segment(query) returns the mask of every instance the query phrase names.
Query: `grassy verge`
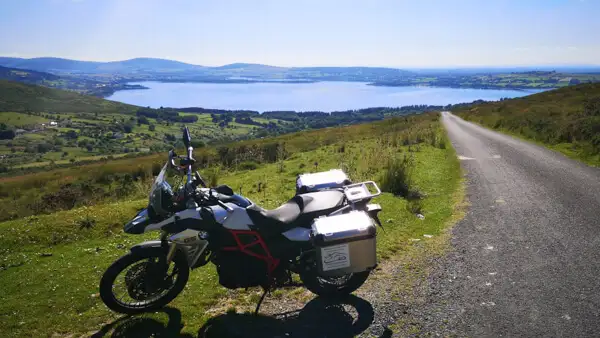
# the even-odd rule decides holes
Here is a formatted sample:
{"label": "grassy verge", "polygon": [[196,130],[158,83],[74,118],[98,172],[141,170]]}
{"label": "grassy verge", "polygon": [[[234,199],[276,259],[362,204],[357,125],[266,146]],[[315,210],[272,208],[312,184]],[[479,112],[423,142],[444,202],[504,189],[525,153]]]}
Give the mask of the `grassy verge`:
{"label": "grassy verge", "polygon": [[[97,284],[106,267],[133,244],[156,235],[132,236],[121,233],[122,226],[137,210],[147,204],[145,199],[92,206],[0,223],[0,248],[1,260],[0,281],[3,291],[0,313],[3,324],[0,328],[0,336],[42,336],[80,334],[87,335],[118,319],[119,315],[112,313],[105,308],[98,296]],[[386,165],[392,157],[409,156],[413,159],[410,187],[422,196],[418,201],[411,201],[385,193],[375,201],[383,206],[381,218],[387,231],[378,234],[378,254],[383,260],[405,252],[413,245],[412,237],[427,240],[423,235],[439,236],[455,214],[455,195],[460,186],[460,168],[453,150],[440,134],[439,124],[435,122],[432,129],[408,129],[400,133],[377,133],[359,138],[351,138],[303,152],[295,152],[284,161],[267,164],[258,164],[254,170],[221,169],[218,182],[226,183],[261,205],[269,208],[276,207],[292,196],[295,177],[300,173],[341,167],[346,169],[354,180],[374,179],[379,182],[386,171]],[[181,312],[184,326],[181,332],[194,334],[212,316],[220,310],[219,301],[225,297],[235,300],[230,306],[244,306],[256,300],[256,293],[230,292],[218,285],[214,267],[210,265],[192,272],[187,288],[171,305]],[[152,318],[166,325],[167,318],[162,314],[147,314]],[[426,217],[422,220],[414,216],[415,206]],[[420,139],[405,146],[403,140]]]}
{"label": "grassy verge", "polygon": [[567,142],[554,144],[538,140],[537,138],[524,135],[520,133],[504,128],[493,128],[493,126],[487,125],[474,120],[467,120],[470,122],[489,129],[535,144],[560,153],[570,158],[594,167],[600,167],[600,153],[591,153],[586,144],[581,144],[576,142],[572,143]]}
{"label": "grassy verge", "polygon": [[600,166],[600,84],[591,83],[562,88],[520,98],[472,105],[466,105],[453,109],[454,113],[466,120],[480,124],[486,127],[531,141],[593,166]]}

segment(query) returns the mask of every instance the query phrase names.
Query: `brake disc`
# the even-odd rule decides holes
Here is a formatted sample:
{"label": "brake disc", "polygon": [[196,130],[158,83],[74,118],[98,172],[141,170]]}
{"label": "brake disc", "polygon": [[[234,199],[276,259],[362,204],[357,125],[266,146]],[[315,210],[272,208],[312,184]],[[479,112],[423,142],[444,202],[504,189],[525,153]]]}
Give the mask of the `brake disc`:
{"label": "brake disc", "polygon": [[[160,282],[157,278],[157,274],[152,273],[154,269],[149,262],[141,262],[131,267],[127,272],[125,276],[125,282],[129,296],[134,300],[143,301],[160,291],[161,291]],[[162,277],[158,279],[162,281]]]}

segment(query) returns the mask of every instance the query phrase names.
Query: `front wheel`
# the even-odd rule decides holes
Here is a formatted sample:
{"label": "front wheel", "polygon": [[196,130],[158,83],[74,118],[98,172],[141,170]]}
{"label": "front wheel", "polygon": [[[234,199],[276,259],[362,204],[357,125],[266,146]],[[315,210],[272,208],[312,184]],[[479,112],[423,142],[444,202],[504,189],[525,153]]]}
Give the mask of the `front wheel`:
{"label": "front wheel", "polygon": [[168,304],[183,290],[189,277],[189,269],[186,258],[182,252],[177,252],[171,264],[166,265],[166,251],[159,247],[150,247],[134,251],[120,258],[111,265],[104,274],[100,282],[100,296],[107,307],[116,312],[127,314],[134,314],[158,309]]}
{"label": "front wheel", "polygon": [[306,288],[319,296],[326,298],[339,298],[349,294],[361,287],[368,278],[371,271],[367,271],[355,273],[350,273],[342,276],[330,277],[318,276],[315,270],[311,270],[300,274],[300,277]]}

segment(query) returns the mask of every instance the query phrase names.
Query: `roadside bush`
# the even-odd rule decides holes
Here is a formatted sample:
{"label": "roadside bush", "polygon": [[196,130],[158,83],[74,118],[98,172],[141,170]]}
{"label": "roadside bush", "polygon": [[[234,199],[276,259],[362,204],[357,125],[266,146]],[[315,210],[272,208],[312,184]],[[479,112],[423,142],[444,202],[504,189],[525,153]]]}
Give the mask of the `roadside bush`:
{"label": "roadside bush", "polygon": [[413,165],[413,160],[411,156],[404,155],[402,158],[394,157],[388,160],[387,167],[382,178],[381,183],[382,190],[398,196],[405,197],[409,196],[411,185],[411,172]]}

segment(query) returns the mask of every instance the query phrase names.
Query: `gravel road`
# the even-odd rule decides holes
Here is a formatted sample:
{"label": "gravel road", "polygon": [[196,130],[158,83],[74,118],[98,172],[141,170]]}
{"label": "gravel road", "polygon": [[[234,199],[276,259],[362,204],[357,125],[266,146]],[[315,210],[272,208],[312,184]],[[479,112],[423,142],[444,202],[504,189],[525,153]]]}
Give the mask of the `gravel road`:
{"label": "gravel road", "polygon": [[478,126],[445,112],[442,119],[467,175],[467,194],[470,204],[466,217],[454,227],[452,243],[454,248],[430,277],[426,305],[419,312],[424,320],[422,334],[467,336],[546,337],[600,337],[600,171],[538,146]]}

